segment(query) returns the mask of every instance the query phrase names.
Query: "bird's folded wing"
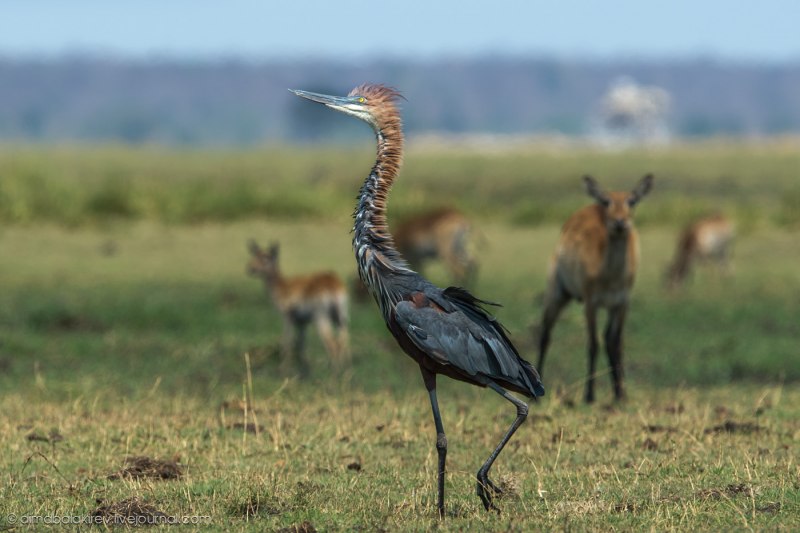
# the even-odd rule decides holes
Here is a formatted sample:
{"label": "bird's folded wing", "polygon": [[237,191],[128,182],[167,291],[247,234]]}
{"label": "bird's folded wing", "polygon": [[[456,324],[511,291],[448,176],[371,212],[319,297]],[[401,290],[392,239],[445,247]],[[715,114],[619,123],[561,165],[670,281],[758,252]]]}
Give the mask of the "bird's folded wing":
{"label": "bird's folded wing", "polygon": [[414,344],[440,364],[452,365],[472,376],[480,374],[489,377],[502,378],[508,376],[516,376],[520,370],[511,361],[516,358],[491,331],[476,323],[460,311],[443,312],[432,307],[417,308],[411,302],[403,301],[396,305],[395,312],[396,320]]}

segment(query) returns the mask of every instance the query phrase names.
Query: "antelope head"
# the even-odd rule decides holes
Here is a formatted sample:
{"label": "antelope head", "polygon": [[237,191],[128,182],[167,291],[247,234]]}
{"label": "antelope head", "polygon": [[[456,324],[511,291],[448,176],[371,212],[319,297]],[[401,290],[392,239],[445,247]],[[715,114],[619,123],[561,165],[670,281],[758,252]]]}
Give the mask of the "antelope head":
{"label": "antelope head", "polygon": [[631,192],[607,192],[603,191],[596,180],[588,175],[584,176],[584,181],[586,185],[588,195],[594,199],[603,208],[606,227],[610,236],[625,236],[633,226],[632,221],[633,209],[636,205],[652,188],[653,174],[647,174]]}
{"label": "antelope head", "polygon": [[251,254],[251,258],[247,265],[247,273],[252,276],[271,279],[279,276],[279,268],[278,264],[279,252],[279,246],[276,242],[266,249],[260,247],[254,240],[250,240],[248,244],[248,248]]}

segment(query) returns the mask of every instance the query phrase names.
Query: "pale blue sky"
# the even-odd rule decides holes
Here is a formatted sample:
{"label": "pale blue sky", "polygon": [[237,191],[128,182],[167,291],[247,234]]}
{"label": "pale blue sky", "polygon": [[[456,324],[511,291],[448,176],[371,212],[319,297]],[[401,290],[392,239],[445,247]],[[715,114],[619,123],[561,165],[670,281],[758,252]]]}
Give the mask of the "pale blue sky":
{"label": "pale blue sky", "polygon": [[796,0],[652,0],[567,0],[470,2],[466,0],[387,1],[383,0],[134,0],[4,0],[0,6],[0,56],[31,56],[86,52],[102,55],[187,57],[197,59],[224,57],[287,59],[310,57],[356,59],[388,56],[433,58],[448,55],[468,56],[497,53],[530,54],[568,58],[677,58],[701,56],[734,60],[771,61],[800,60],[800,3]]}

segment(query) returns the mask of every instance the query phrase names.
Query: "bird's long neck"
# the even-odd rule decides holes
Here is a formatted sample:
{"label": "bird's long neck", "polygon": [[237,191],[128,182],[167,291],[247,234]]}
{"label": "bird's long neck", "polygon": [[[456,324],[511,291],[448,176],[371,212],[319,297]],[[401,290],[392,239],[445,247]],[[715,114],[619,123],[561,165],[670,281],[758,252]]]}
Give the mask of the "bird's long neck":
{"label": "bird's long neck", "polygon": [[393,117],[380,127],[375,127],[377,142],[377,155],[375,164],[361,187],[357,207],[354,213],[353,244],[361,278],[374,294],[380,282],[376,271],[388,272],[411,272],[407,265],[396,249],[387,225],[386,208],[388,194],[393,183],[398,174],[403,154],[403,135],[399,117]]}

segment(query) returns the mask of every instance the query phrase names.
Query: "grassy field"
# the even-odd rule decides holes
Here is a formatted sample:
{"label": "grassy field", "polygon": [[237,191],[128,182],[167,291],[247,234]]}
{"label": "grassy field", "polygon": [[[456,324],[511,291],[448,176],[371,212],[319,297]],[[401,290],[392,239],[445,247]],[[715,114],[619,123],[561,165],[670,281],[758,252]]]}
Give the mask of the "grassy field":
{"label": "grassy field", "polygon": [[[311,150],[297,147],[267,147],[261,150],[168,150],[155,147],[0,147],[0,222],[8,224],[51,222],[72,227],[116,221],[156,220],[169,224],[236,221],[256,217],[294,221],[299,218],[329,220],[349,215],[359,178],[365,175],[375,156],[372,141],[365,128],[364,144]],[[475,217],[530,227],[545,223],[560,224],[583,198],[580,176],[589,172],[610,188],[628,188],[647,171],[655,173],[657,195],[653,195],[640,215],[640,223],[680,224],[713,206],[736,215],[741,228],[768,225],[800,227],[800,191],[797,186],[797,170],[800,166],[800,141],[767,144],[717,143],[613,152],[598,151],[583,147],[452,148],[412,147],[392,197],[392,215],[400,216],[442,203],[458,190],[457,204]]]}
{"label": "grassy field", "polygon": [[[145,180],[167,204],[187,189],[212,198],[203,181],[230,166],[260,168],[256,154],[157,154],[142,162],[124,150],[99,151],[85,162],[73,151],[0,153],[0,168],[41,165],[43,197],[62,190],[62,211],[74,210],[74,218],[8,217],[0,233],[0,492],[0,527],[12,527],[11,516],[86,516],[127,500],[127,509],[146,504],[172,517],[210,517],[207,528],[225,531],[301,530],[305,521],[319,531],[486,530],[796,530],[800,528],[800,365],[797,358],[800,345],[800,247],[790,206],[793,154],[774,148],[776,176],[757,180],[769,158],[754,148],[749,156],[708,148],[708,166],[698,149],[693,162],[681,162],[681,153],[654,154],[655,160],[700,169],[688,208],[679,203],[679,178],[641,203],[643,266],[634,296],[626,341],[629,402],[611,407],[609,377],[600,377],[598,406],[580,404],[586,364],[581,311],[571,306],[556,328],[545,383],[548,392],[495,465],[493,475],[507,487],[500,515],[485,513],[474,491],[474,474],[513,418],[513,408],[495,393],[441,380],[439,396],[449,443],[446,523],[440,525],[435,512],[435,434],[428,402],[417,368],[393,343],[372,303],[352,307],[353,367],[339,375],[332,371],[314,334],[308,347],[315,366],[309,382],[278,373],[277,345],[282,326],[259,281],[245,276],[246,239],[280,240],[286,273],[332,268],[347,278],[354,274],[348,218],[358,177],[295,192],[298,205],[321,205],[297,220],[284,215],[181,218],[135,210],[124,217],[114,210],[84,211],[85,204],[64,202],[114,185],[102,178],[115,157],[120,175],[155,174]],[[634,181],[652,158],[646,155],[491,155],[481,165],[487,173],[493,160],[501,170],[495,188],[465,187],[465,206],[481,221],[486,238],[476,294],[505,304],[497,312],[528,359],[535,360],[532,331],[541,310],[536,302],[558,231],[557,215],[584,203],[576,177],[593,165],[616,186]],[[735,273],[727,278],[710,269],[698,272],[684,291],[669,295],[662,290],[661,274],[673,248],[677,224],[665,222],[668,212],[687,214],[711,202],[713,190],[746,221],[735,251]],[[577,187],[539,222],[519,215],[535,209],[517,198],[507,210],[501,192],[527,179],[518,169],[549,157],[561,180],[541,178],[547,195]],[[414,200],[428,187],[444,187],[445,181],[423,180],[427,163],[458,160],[457,155],[413,153],[409,157],[410,185],[398,184],[398,212],[411,212],[427,202]],[[168,461],[161,470],[143,468],[139,479],[117,475],[132,455]],[[284,157],[297,168],[311,168],[333,151]],[[182,158],[198,173],[167,180]],[[6,207],[21,198],[0,180]],[[720,181],[719,160],[730,166],[731,181]],[[435,266],[429,275],[444,284],[444,270]],[[177,467],[183,472],[178,479],[161,479]],[[86,188],[74,190],[88,172]]]}

